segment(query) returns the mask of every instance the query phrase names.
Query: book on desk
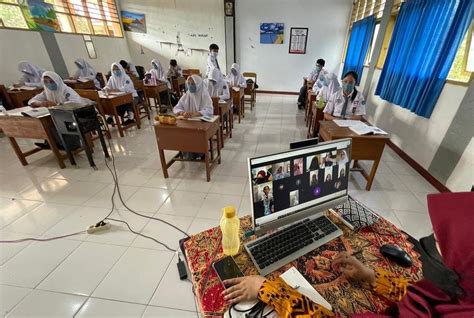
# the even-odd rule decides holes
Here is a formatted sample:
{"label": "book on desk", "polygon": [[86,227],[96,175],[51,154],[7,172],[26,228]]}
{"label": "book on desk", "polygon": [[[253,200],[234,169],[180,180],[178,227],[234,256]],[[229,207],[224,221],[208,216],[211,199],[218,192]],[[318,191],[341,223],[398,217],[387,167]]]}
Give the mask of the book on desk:
{"label": "book on desk", "polygon": [[369,134],[378,135],[387,135],[388,133],[379,128],[374,126],[370,126],[363,122],[358,120],[337,120],[337,119],[333,122],[340,127],[346,127],[348,128],[355,133],[359,135],[371,135]]}
{"label": "book on desk", "polygon": [[28,86],[22,85],[24,86],[14,87],[14,86],[9,88],[10,91],[32,91],[38,89],[39,87],[32,86]]}
{"label": "book on desk", "polygon": [[26,107],[17,108],[10,110],[6,111],[6,115],[5,113],[0,114],[0,116],[21,116],[35,118],[39,118],[50,115],[48,108],[44,107],[40,107],[34,108],[30,106],[24,106]]}

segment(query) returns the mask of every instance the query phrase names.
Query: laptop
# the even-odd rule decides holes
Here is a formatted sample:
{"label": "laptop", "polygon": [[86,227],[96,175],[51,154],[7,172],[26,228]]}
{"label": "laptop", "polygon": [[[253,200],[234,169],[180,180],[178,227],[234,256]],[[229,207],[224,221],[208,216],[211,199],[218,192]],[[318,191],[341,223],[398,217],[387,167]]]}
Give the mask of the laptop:
{"label": "laptop", "polygon": [[260,274],[264,276],[336,238],[342,235],[342,231],[328,218],[323,214],[327,210],[348,202],[348,180],[352,139],[340,139],[280,153],[257,157],[248,159],[253,228],[257,238],[244,245]]}

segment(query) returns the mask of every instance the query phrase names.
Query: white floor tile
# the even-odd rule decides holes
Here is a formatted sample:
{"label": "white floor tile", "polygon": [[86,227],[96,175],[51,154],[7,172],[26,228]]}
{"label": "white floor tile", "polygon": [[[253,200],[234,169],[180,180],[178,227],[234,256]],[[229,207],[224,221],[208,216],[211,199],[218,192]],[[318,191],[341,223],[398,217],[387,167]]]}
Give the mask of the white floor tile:
{"label": "white floor tile", "polygon": [[136,304],[126,303],[122,302],[107,300],[100,299],[90,298],[82,307],[75,317],[80,318],[104,318],[108,317],[121,318],[140,318],[145,310],[147,306]]}
{"label": "white floor tile", "polygon": [[59,292],[89,296],[124,252],[126,248],[121,246],[107,245],[86,242],[82,244],[38,286],[38,289]]}
{"label": "white floor tile", "polygon": [[141,188],[133,194],[126,202],[127,206],[133,210],[141,212],[154,213],[158,210],[168,197],[169,193],[167,190],[154,188]]}
{"label": "white floor tile", "polygon": [[393,210],[397,217],[401,221],[402,229],[414,237],[418,239],[425,236],[429,235],[433,233],[432,226],[428,215],[406,211]]}
{"label": "white floor tile", "polygon": [[175,190],[166,200],[161,207],[158,212],[158,214],[165,214],[187,216],[195,216],[197,212],[202,205],[205,199],[206,195],[205,193],[194,192],[184,191]]}
{"label": "white floor tile", "polygon": [[242,200],[242,196],[234,195],[230,195],[209,193],[203,203],[196,216],[200,218],[207,218],[215,220],[219,220],[222,216],[222,209],[227,206],[233,206],[239,213],[239,208],[241,200]]}
{"label": "white floor tile", "polygon": [[[31,244],[31,241],[24,241],[26,242],[14,243],[5,243],[1,245],[0,254],[0,265],[2,265],[30,244]],[[9,241],[14,240],[24,239],[27,235],[20,233],[13,233],[4,231],[0,231],[0,239]]]}
{"label": "white floor tile", "polygon": [[172,309],[161,307],[148,306],[143,316],[143,318],[154,318],[163,317],[184,318],[194,318],[198,317],[196,313],[194,312],[179,310]]}
{"label": "white floor tile", "polygon": [[163,276],[173,256],[174,253],[147,249],[130,248],[112,269],[106,277],[93,293],[94,297],[131,302],[142,304],[148,304],[155,290]]}
{"label": "white floor tile", "polygon": [[76,296],[36,290],[32,292],[15,307],[8,316],[9,318],[24,317],[42,317],[55,318],[72,317],[84,302],[87,298],[80,296]]}
{"label": "white floor tile", "polygon": [[248,180],[248,176],[246,177],[242,177],[223,175],[216,175],[212,180],[212,186],[209,192],[212,193],[222,194],[233,195],[241,196],[244,192],[245,186]]}
{"label": "white floor tile", "polygon": [[423,213],[427,212],[425,208],[415,196],[411,192],[405,191],[384,191],[382,194],[389,207],[395,210],[411,211]]}
{"label": "white floor tile", "polygon": [[[100,207],[111,208],[112,204],[111,202],[111,198],[113,194],[115,186],[114,184],[110,184],[96,194],[87,201],[82,204],[85,206],[96,207]],[[119,187],[122,197],[125,202],[134,194],[141,188],[136,187],[124,185],[120,185]],[[123,205],[120,200],[118,190],[117,188],[115,191],[114,202],[117,209],[123,209]]]}
{"label": "white floor tile", "polygon": [[0,285],[0,316],[5,317],[20,301],[29,294],[31,290],[26,288],[17,287],[4,285]]}
{"label": "white floor tile", "polygon": [[11,223],[42,203],[39,201],[35,201],[14,199],[0,198],[0,205],[1,209],[0,218],[0,229],[7,225]]}

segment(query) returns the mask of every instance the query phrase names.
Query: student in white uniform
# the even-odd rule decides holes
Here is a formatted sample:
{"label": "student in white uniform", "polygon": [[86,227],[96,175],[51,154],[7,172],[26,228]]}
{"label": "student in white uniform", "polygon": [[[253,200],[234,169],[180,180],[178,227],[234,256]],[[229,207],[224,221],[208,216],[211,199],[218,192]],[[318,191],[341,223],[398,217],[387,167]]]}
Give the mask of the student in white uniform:
{"label": "student in white uniform", "polygon": [[43,87],[42,80],[42,75],[45,71],[44,69],[29,62],[25,61],[21,61],[18,65],[18,69],[22,74],[22,76],[19,83],[15,84],[16,87],[23,86],[36,87],[41,88]]}
{"label": "student in white uniform", "polygon": [[246,88],[247,86],[246,80],[240,72],[240,67],[238,64],[234,63],[235,64],[232,64],[230,73],[228,74],[226,78],[229,83],[231,87],[235,87]]}
{"label": "student in white uniform", "polygon": [[223,79],[221,71],[213,67],[207,79],[203,80],[206,85],[210,96],[213,97],[218,97],[222,100],[226,100],[230,99],[229,84]]}
{"label": "student in white uniform", "polygon": [[[322,87],[322,83],[320,79],[320,75],[325,75],[328,73],[327,72],[324,68],[325,64],[325,60],[321,58],[316,61],[316,64],[307,78],[307,81],[309,81],[313,82],[316,86],[317,87]],[[300,91],[297,104],[299,109],[303,109],[306,105],[307,93],[307,86],[303,85],[300,90]]]}
{"label": "student in white uniform", "polygon": [[365,108],[365,100],[361,92],[357,91],[354,84],[357,82],[358,74],[352,71],[350,71],[344,75],[342,82],[342,88],[331,96],[324,109],[324,116],[325,120],[344,119],[360,120],[366,113]]}
{"label": "student in white uniform", "polygon": [[[104,89],[106,89],[110,92],[119,92],[132,93],[133,98],[135,103],[140,103],[140,100],[132,82],[131,78],[127,75],[124,69],[120,63],[113,63],[111,66],[111,75]],[[133,104],[123,105],[117,108],[119,114],[122,118],[123,125],[125,126],[134,122]],[[108,124],[114,121],[110,116],[107,120]],[[127,113],[127,120],[124,120],[125,113]]]}
{"label": "student in white uniform", "polygon": [[[73,89],[64,84],[64,83],[60,76],[54,72],[48,71],[44,71],[41,82],[44,88],[43,92],[35,96],[29,100],[28,105],[35,107],[47,107],[73,103],[85,104],[87,100],[78,95]],[[80,139],[76,136],[63,136],[66,142],[74,149],[80,147]],[[52,127],[51,132],[57,143],[60,149],[65,149],[61,143],[57,130]],[[49,144],[46,139],[43,143],[35,143],[35,145],[42,149],[51,149]]]}
{"label": "student in white uniform", "polygon": [[210,96],[201,77],[197,75],[191,75],[186,82],[187,91],[180,99],[177,105],[173,109],[173,111],[176,115],[185,117],[186,118],[204,116],[212,116],[214,111],[212,101]]}
{"label": "student in white uniform", "polygon": [[75,79],[88,80],[93,81],[96,87],[96,88],[100,89],[100,84],[96,77],[97,76],[97,72],[95,70],[86,60],[82,58],[77,58],[74,62],[78,68],[76,72],[73,77]]}
{"label": "student in white uniform", "polygon": [[152,69],[147,72],[158,81],[161,83],[166,83],[169,89],[171,88],[171,85],[167,78],[163,68],[159,60],[155,59],[151,60]]}
{"label": "student in white uniform", "polygon": [[125,70],[129,73],[136,77],[137,78],[139,78],[139,74],[135,66],[132,62],[129,62],[125,60],[121,60],[119,63],[123,68]]}
{"label": "student in white uniform", "polygon": [[320,102],[321,98],[324,105],[334,93],[338,91],[341,87],[337,78],[337,75],[333,73],[329,73],[326,75],[322,75],[321,74],[320,79],[322,83],[323,84],[321,88],[319,87],[315,84],[313,87],[313,93],[316,94],[316,101]]}
{"label": "student in white uniform", "polygon": [[176,60],[175,59],[171,59],[170,61],[170,65],[167,73],[167,77],[171,79],[173,78],[182,77],[183,75],[181,67],[178,65]]}
{"label": "student in white uniform", "polygon": [[213,43],[209,46],[209,52],[207,60],[207,65],[206,76],[209,76],[210,73],[213,68],[218,68],[216,69],[220,70],[219,64],[217,59],[219,50],[219,46],[217,44]]}

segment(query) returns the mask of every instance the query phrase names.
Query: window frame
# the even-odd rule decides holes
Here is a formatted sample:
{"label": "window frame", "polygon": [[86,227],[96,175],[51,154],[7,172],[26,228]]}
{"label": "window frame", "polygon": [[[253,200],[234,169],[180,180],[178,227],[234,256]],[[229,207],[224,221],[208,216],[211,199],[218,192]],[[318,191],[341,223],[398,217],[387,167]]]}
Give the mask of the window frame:
{"label": "window frame", "polygon": [[467,39],[466,40],[466,49],[464,53],[462,64],[462,68],[461,73],[466,76],[469,76],[469,80],[465,81],[453,79],[446,79],[446,82],[452,84],[462,86],[469,86],[471,81],[474,79],[474,72],[467,71],[467,63],[469,55],[471,45],[473,45],[472,41],[472,37],[474,30],[474,22],[472,22],[466,34]]}
{"label": "window frame", "polygon": [[[109,15],[112,19],[107,21],[102,0],[97,0],[97,6],[99,7],[100,13],[104,18],[91,17],[89,13],[89,9],[87,5],[87,0],[80,0],[85,14],[81,15],[71,12],[71,4],[70,0],[61,0],[65,3],[64,11],[58,11],[55,4],[55,13],[68,16],[70,26],[73,31],[72,32],[58,31],[51,32],[56,33],[72,35],[84,35],[113,38],[124,38],[124,31],[116,0],[103,0],[113,6],[117,20],[112,20],[114,18],[114,13],[109,8]],[[72,16],[85,18],[91,31],[91,33],[78,32]],[[98,20],[102,22],[108,34],[95,34],[93,24],[91,20]],[[31,31],[42,32],[40,31],[27,28],[11,27],[6,27],[3,21],[0,25],[0,30],[10,30]],[[26,21],[22,8],[22,4],[17,1],[13,3],[0,0],[0,4],[15,6],[20,8],[22,18]],[[121,35],[114,35],[112,30],[114,22],[120,26]],[[109,28],[109,23],[112,25]]]}

